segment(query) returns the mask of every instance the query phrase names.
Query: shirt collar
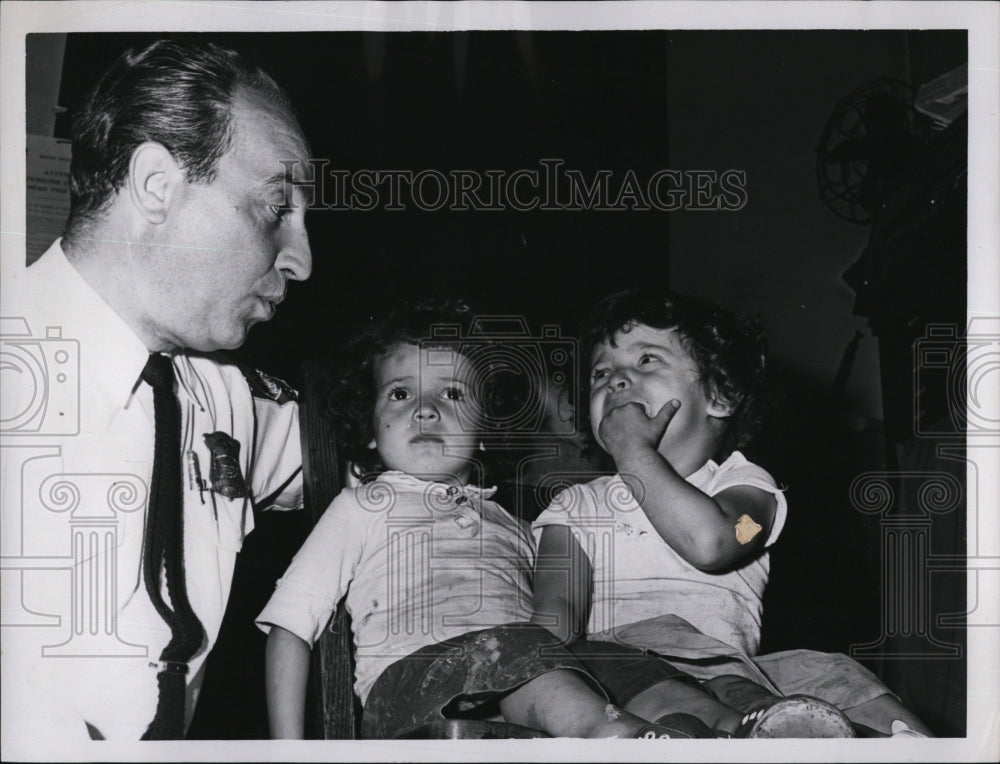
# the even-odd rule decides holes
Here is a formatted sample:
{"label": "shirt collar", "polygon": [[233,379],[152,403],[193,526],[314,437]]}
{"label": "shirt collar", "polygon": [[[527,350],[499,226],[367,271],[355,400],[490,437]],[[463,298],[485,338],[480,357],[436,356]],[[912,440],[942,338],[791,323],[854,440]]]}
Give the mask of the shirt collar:
{"label": "shirt collar", "polygon": [[456,480],[450,482],[426,481],[401,471],[386,471],[379,476],[377,480],[393,485],[421,491],[427,490],[442,496],[461,495],[476,499],[489,499],[496,493],[497,487],[483,488],[469,484],[463,484]]}
{"label": "shirt collar", "polygon": [[718,464],[712,459],[710,459],[694,472],[687,476],[686,480],[695,485],[700,485],[703,481],[707,481],[718,468]]}
{"label": "shirt collar", "polygon": [[[100,297],[66,257],[59,238],[30,269],[41,281],[41,287],[46,295],[46,304],[55,307],[46,313],[55,320],[65,322],[67,329],[80,344],[81,363],[89,366],[92,372],[90,379],[98,380],[111,400],[126,409],[142,384],[141,376],[150,352],[125,321]],[[180,350],[165,354],[171,359],[174,368],[178,397],[189,399],[202,410],[206,409],[208,397],[199,383],[199,376],[191,361],[191,352]]]}
{"label": "shirt collar", "polygon": [[49,249],[28,271],[41,280],[41,287],[45,295],[47,319],[66,322],[67,339],[79,341],[80,363],[91,370],[93,379],[99,380],[111,399],[126,407],[141,381],[141,374],[149,354],[143,343],[122,318],[100,297],[66,257],[59,238]]}

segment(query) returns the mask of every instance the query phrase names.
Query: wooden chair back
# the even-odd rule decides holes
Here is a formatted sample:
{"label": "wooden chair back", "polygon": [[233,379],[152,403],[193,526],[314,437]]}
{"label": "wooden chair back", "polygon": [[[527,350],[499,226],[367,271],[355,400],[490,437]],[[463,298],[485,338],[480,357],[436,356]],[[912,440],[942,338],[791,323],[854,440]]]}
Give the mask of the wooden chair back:
{"label": "wooden chair back", "polygon": [[[360,719],[360,704],[353,691],[354,671],[350,617],[341,601],[313,651],[307,707],[307,735],[320,739],[357,739]],[[315,523],[342,487],[334,428],[326,410],[326,393],[330,388],[333,371],[333,363],[321,361],[306,361],[302,368],[302,389],[300,393],[300,432],[303,462],[304,498],[305,509]]]}

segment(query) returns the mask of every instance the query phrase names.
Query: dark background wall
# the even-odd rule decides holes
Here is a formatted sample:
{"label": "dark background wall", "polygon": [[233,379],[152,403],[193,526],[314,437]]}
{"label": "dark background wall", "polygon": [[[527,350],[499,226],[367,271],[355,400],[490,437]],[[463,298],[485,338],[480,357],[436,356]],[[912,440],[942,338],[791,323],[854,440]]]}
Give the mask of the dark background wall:
{"label": "dark background wall", "polygon": [[[942,469],[961,479],[965,464],[929,459],[934,444],[922,443],[923,461],[912,457],[915,411],[910,410],[914,395],[912,344],[932,321],[964,325],[964,198],[947,222],[925,223],[931,193],[922,198],[923,208],[906,219],[859,226],[837,217],[817,196],[816,150],[832,112],[855,88],[882,77],[920,86],[966,59],[965,35],[933,32],[691,32],[670,34],[669,103],[670,163],[676,167],[742,167],[748,173],[748,203],[738,214],[684,212],[670,217],[670,284],[745,312],[759,312],[772,348],[779,399],[779,437],[766,464],[788,486],[789,520],[772,554],[772,573],[765,608],[762,652],[800,647],[840,651],[887,639],[887,618],[899,618],[896,629],[910,618],[891,606],[894,570],[883,516],[863,515],[848,498],[852,482],[864,473],[910,469],[914,475]],[[955,734],[964,728],[964,665],[931,640],[962,644],[962,630],[910,626],[901,630],[927,631],[905,647],[893,639],[877,648],[860,648],[859,657],[882,653],[894,656],[863,659],[941,734]],[[938,573],[921,598],[925,619],[964,607],[964,576]],[[883,269],[884,290],[860,311],[843,273],[865,253]],[[934,518],[929,544],[964,549],[964,511]],[[930,242],[930,255],[919,254],[911,241],[882,249],[871,243],[898,236],[895,224]],[[843,389],[835,381],[846,350],[856,332],[862,333]],[[883,193],[886,199],[922,196],[909,177]],[[918,503],[911,494],[897,510],[916,513]],[[931,296],[934,284],[952,280],[959,282]],[[915,567],[930,582],[926,559]]]}
{"label": "dark background wall", "polygon": [[[642,282],[692,292],[761,318],[769,337],[783,403],[781,437],[774,437],[765,464],[789,488],[790,524],[776,548],[765,616],[764,650],[804,647],[842,651],[880,636],[880,528],[851,507],[847,489],[856,474],[885,468],[894,447],[884,437],[878,346],[865,316],[853,315],[854,295],[841,276],[865,248],[871,228],[839,220],[820,200],[815,178],[815,147],[836,101],[875,77],[894,77],[918,85],[966,61],[965,32],[845,31],[785,32],[639,31],[635,32],[310,33],[212,34],[211,39],[244,51],[287,88],[316,155],[340,170],[539,170],[542,158],[556,158],[587,176],[604,168],[619,178],[630,168],[642,179],[663,168],[746,171],[747,203],[738,211],[370,211],[312,211],[307,218],[314,258],[313,278],[292,288],[275,321],[256,327],[240,355],[296,384],[302,359],[334,354],[356,327],[401,299],[437,295],[465,296],[484,313],[523,314],[532,330],[556,322],[570,336],[591,304],[613,289]],[[263,729],[259,673],[260,637],[248,626],[303,530],[277,518],[261,525],[245,546],[227,628],[231,635],[213,665],[194,732],[209,737],[246,736]],[[163,35],[73,34],[67,35],[55,135],[68,138],[69,120],[86,87],[128,45]],[[833,398],[834,380],[845,348],[857,330],[864,333],[842,395]],[[962,713],[938,716],[939,730],[952,735],[965,726]],[[28,36],[28,62],[40,50],[41,36]]]}

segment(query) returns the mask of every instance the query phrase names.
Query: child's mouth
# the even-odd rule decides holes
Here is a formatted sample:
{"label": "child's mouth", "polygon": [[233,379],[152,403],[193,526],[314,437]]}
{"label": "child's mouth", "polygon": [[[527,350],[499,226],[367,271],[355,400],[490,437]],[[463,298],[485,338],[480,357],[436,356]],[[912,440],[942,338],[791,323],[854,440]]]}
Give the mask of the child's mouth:
{"label": "child's mouth", "polygon": [[644,401],[632,399],[633,400],[612,400],[608,399],[605,404],[604,416],[611,410],[629,404],[634,404],[641,407],[647,418],[652,418],[649,405]]}
{"label": "child's mouth", "polygon": [[431,434],[418,434],[411,438],[410,443],[443,443],[444,439],[440,436]]}

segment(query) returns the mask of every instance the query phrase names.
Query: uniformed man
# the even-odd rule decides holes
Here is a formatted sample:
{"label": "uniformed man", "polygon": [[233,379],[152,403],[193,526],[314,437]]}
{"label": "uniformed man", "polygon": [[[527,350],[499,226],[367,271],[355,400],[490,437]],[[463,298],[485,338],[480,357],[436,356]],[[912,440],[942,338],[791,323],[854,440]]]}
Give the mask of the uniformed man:
{"label": "uniformed man", "polygon": [[[54,741],[180,737],[195,707],[206,657],[214,645],[229,596],[236,556],[253,525],[253,509],[293,509],[301,506],[301,464],[296,404],[279,385],[246,376],[214,351],[241,346],[252,324],[272,319],[291,282],[307,279],[312,266],[302,200],[292,181],[307,162],[309,149],[284,92],[270,76],[219,45],[161,41],[127,51],[98,81],[76,117],[73,128],[71,213],[64,234],[17,282],[4,306],[5,362],[24,364],[21,381],[4,391],[3,470],[3,747],[8,755]],[[151,532],[151,507],[168,480],[153,481],[155,444],[170,428],[161,422],[153,386],[167,376],[165,411],[180,411],[181,508],[156,509],[183,524],[177,559],[153,548],[164,540]],[[186,633],[193,655],[170,652],[180,638],[174,615],[189,610]],[[166,691],[175,680],[182,694],[178,719]]]}

